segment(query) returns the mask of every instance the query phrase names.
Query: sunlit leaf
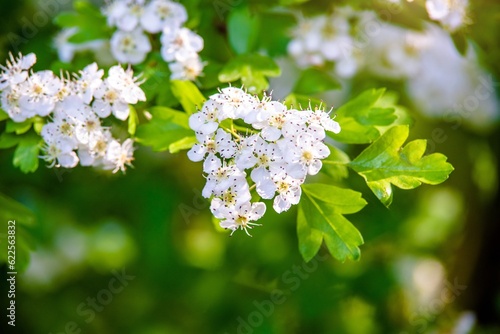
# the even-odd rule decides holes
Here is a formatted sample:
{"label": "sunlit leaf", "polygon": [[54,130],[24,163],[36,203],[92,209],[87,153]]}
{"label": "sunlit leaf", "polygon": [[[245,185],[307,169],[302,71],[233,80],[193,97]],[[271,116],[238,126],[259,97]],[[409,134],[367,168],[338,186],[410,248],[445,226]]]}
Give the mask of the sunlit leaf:
{"label": "sunlit leaf", "polygon": [[348,164],[350,161],[349,156],[344,152],[338,148],[332,145],[327,145],[330,150],[330,155],[326,158],[321,161],[323,165],[321,171],[333,178],[335,180],[339,180],[348,177]]}
{"label": "sunlit leaf", "polygon": [[360,251],[359,246],[363,244],[363,239],[360,233],[343,215],[355,213],[359,211],[366,205],[366,201],[362,198],[360,193],[355,191],[324,184],[307,184],[302,186],[303,194],[299,205],[299,209],[297,227],[299,242],[299,249],[305,261],[310,261],[318,252],[323,240],[332,256],[341,261],[348,259],[357,260],[360,256]]}
{"label": "sunlit leaf", "polygon": [[139,120],[136,109],[131,105],[130,104],[129,109],[130,111],[128,121],[128,133],[133,136],[135,134],[137,126],[139,122]]}
{"label": "sunlit leaf", "polygon": [[268,85],[267,77],[279,76],[281,73],[279,66],[269,57],[256,54],[248,54],[246,55],[241,55],[231,60],[224,66],[219,74],[219,80],[222,82],[232,82],[240,79],[244,87],[251,93],[258,93],[268,88],[269,84]]}
{"label": "sunlit leaf", "polygon": [[305,95],[318,93],[326,91],[341,88],[340,83],[336,80],[330,75],[318,69],[313,68],[309,68],[302,72],[293,90],[296,93]]}
{"label": "sunlit leaf", "polygon": [[19,143],[14,153],[13,161],[13,165],[20,168],[23,173],[27,173],[36,171],[38,167],[39,163],[39,157],[40,145],[41,139],[36,136],[28,136],[22,138]]}
{"label": "sunlit leaf", "polygon": [[206,99],[199,90],[193,82],[187,81],[173,80],[171,83],[171,88],[174,95],[181,104],[186,113],[190,115],[194,113],[198,110],[202,108],[203,104]]}
{"label": "sunlit leaf", "polygon": [[443,155],[439,153],[435,153],[425,156],[426,144],[426,140],[415,140],[402,147],[408,136],[409,131],[408,126],[397,126],[390,129],[352,161],[349,166],[358,173],[366,180],[367,184],[384,205],[389,206],[392,201],[392,188],[391,184],[403,189],[412,189],[417,187],[423,183],[435,185],[445,181],[453,170],[452,165],[445,161],[448,159]]}
{"label": "sunlit leaf", "polygon": [[188,114],[165,107],[155,107],[150,110],[153,117],[148,123],[145,123],[138,126],[135,135],[136,141],[143,145],[152,147],[156,151],[161,151],[168,150],[171,144],[175,143],[184,138],[187,137],[193,136],[194,132],[189,128],[188,121]]}
{"label": "sunlit leaf", "polygon": [[340,124],[342,131],[337,134],[331,134],[332,138],[340,142],[356,144],[370,143],[377,139],[389,125],[397,123],[401,124],[401,119],[407,123],[410,121],[396,113],[396,106],[390,106],[384,96],[385,89],[371,89],[362,93],[339,108],[336,112],[336,121]]}
{"label": "sunlit leaf", "polygon": [[182,150],[186,150],[191,148],[197,141],[197,138],[194,136],[189,136],[175,142],[169,145],[169,152],[173,154],[178,152]]}
{"label": "sunlit leaf", "polygon": [[247,6],[235,8],[231,11],[227,19],[228,37],[230,45],[235,52],[239,54],[247,53],[253,51],[254,47],[256,44],[260,23],[259,18],[251,13],[250,12]]}

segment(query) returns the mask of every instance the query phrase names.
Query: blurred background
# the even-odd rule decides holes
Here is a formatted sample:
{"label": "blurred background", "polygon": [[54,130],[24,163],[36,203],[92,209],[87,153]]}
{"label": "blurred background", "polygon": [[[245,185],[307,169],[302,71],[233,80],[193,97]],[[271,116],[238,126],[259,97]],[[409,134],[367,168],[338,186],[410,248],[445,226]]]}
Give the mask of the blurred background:
{"label": "blurred background", "polygon": [[[264,227],[253,230],[253,239],[238,232],[231,238],[212,222],[207,202],[199,195],[204,183],[201,164],[189,162],[185,154],[169,155],[138,146],[133,167],[124,176],[80,167],[72,170],[41,168],[27,176],[12,166],[13,149],[0,150],[0,217],[2,225],[12,218],[17,221],[17,247],[16,328],[7,325],[4,315],[0,325],[1,333],[139,333],[143,334],[194,333],[500,333],[500,225],[498,219],[498,160],[500,156],[498,118],[500,4],[496,1],[470,1],[460,27],[428,17],[433,13],[423,1],[348,2],[355,11],[377,16],[387,30],[373,37],[366,48],[348,51],[349,58],[360,60],[346,64],[339,59],[320,59],[289,43],[319,34],[302,28],[308,17],[344,15],[351,27],[361,27],[352,21],[353,13],[341,14],[347,2],[299,1],[180,1],[188,7],[194,29],[206,40],[202,58],[208,63],[206,72],[215,72],[232,55],[227,40],[226,18],[246,5],[261,21],[255,49],[274,57],[283,69],[283,75],[270,81],[277,98],[286,96],[303,68],[314,65],[340,81],[342,89],[314,96],[335,107],[369,87],[385,87],[397,93],[414,120],[409,139],[428,139],[428,152],[443,152],[455,168],[449,180],[438,186],[423,186],[413,191],[396,190],[390,210],[379,203],[360,177],[351,173],[346,183],[363,194],[369,205],[359,213],[348,217],[365,237],[360,261],[341,263],[322,252],[306,265],[298,252],[294,209],[279,216],[269,210],[262,222]],[[72,9],[72,0],[1,1],[0,58],[5,60],[9,51],[36,52],[39,60],[35,69],[62,68],[54,38],[59,30],[51,21],[58,12]],[[7,304],[7,266],[2,264],[0,275],[2,315]],[[415,54],[415,44],[408,44],[408,34],[431,36]],[[68,68],[80,69],[90,56],[86,54],[66,60]],[[6,229],[0,232],[0,248],[6,249]],[[351,157],[360,152],[363,147],[347,147]],[[213,89],[206,76],[201,87]],[[457,7],[463,2],[450,0]],[[6,250],[0,257],[5,262]]]}

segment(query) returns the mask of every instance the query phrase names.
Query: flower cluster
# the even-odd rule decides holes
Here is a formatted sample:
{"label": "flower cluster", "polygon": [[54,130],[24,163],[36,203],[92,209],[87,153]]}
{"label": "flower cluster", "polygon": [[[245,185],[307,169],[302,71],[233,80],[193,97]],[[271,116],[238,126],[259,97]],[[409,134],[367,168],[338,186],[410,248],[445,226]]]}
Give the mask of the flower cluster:
{"label": "flower cluster", "polygon": [[486,75],[479,63],[473,47],[469,47],[465,57],[458,52],[449,33],[458,29],[468,23],[467,12],[468,0],[426,0],[426,6],[429,16],[433,19],[439,21],[444,28],[432,23],[426,24],[422,30],[416,31],[381,20],[374,11],[358,11],[348,7],[340,7],[331,13],[308,18],[301,18],[293,33],[294,37],[288,45],[288,52],[300,67],[321,66],[332,62],[337,76],[347,79],[358,74],[367,74],[386,80],[394,80],[405,81],[405,87],[409,97],[420,112],[431,117],[441,117],[445,114],[474,110],[474,117],[464,117],[464,123],[475,128],[489,127],[499,117],[498,100],[494,94],[489,94],[483,99],[473,99],[471,93],[477,89],[483,89],[489,92],[493,91],[492,83],[485,80]]}
{"label": "flower cluster", "polygon": [[326,15],[320,15],[308,18],[300,17],[299,23],[292,33],[293,37],[288,46],[288,52],[296,61],[298,65],[302,67],[311,66],[321,66],[328,62],[335,62],[336,66],[335,71],[342,77],[350,77],[357,71],[359,59],[362,55],[356,47],[355,37],[351,35],[352,28],[351,23],[360,20],[362,16],[361,12],[357,12],[349,7],[339,7],[332,14]]}
{"label": "flower cluster", "polygon": [[169,0],[115,0],[108,4],[103,11],[107,18],[108,25],[117,28],[111,39],[111,51],[116,60],[123,63],[137,64],[143,62],[152,47],[147,33],[155,34],[161,32],[161,56],[167,62],[172,73],[171,79],[188,80],[193,80],[201,74],[204,66],[198,54],[203,48],[204,42],[201,37],[189,29],[183,26],[187,19],[187,12],[183,5]]}
{"label": "flower cluster", "polygon": [[50,120],[42,127],[41,134],[45,142],[43,159],[51,166],[73,168],[79,163],[84,166],[98,166],[106,169],[123,170],[133,159],[133,140],[127,138],[122,144],[113,137],[109,127],[102,126],[101,121],[112,114],[119,120],[125,120],[129,117],[130,105],[146,99],[143,91],[139,88],[137,80],[130,69],[125,70],[119,65],[110,68],[108,77],[103,80],[104,71],[94,63],[89,65],[76,75],[58,78],[52,71],[45,70],[37,72],[29,71],[36,61],[34,53],[16,59],[11,55],[6,66],[0,66],[2,70],[0,74],[1,107],[14,122],[22,122],[35,116],[44,117],[50,116]]}
{"label": "flower cluster", "polygon": [[[267,96],[261,99],[253,96],[238,88],[228,87],[211,96],[200,111],[190,116],[189,125],[196,132],[197,142],[187,154],[191,161],[203,161],[203,170],[206,175],[206,184],[202,192],[203,197],[211,199],[211,211],[215,217],[221,220],[220,225],[233,231],[240,228],[246,231],[256,225],[255,221],[261,218],[267,209],[263,202],[251,202],[252,197],[251,190],[255,188],[258,195],[263,199],[273,199],[273,209],[280,214],[299,202],[301,194],[301,187],[307,176],[317,174],[322,166],[322,160],[330,154],[328,147],[323,143],[326,131],[337,133],[341,130],[339,124],[330,118],[329,114],[321,110],[303,110],[289,109],[279,101],[273,101]],[[244,122],[245,126],[235,125]]]}
{"label": "flower cluster", "polygon": [[447,31],[454,32],[470,22],[467,11],[468,9],[468,0],[426,0],[425,5],[428,14],[431,19],[438,21]]}

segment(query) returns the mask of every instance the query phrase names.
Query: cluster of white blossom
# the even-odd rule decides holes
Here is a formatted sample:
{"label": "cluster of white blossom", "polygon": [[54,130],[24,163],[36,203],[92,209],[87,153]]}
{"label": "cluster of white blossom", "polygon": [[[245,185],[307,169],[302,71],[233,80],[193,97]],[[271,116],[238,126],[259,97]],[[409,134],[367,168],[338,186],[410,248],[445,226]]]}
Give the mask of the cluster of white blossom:
{"label": "cluster of white blossom", "polygon": [[361,56],[355,46],[355,42],[354,38],[351,34],[351,19],[358,14],[349,7],[337,8],[335,12],[329,15],[320,15],[308,18],[300,17],[298,26],[292,31],[293,38],[288,46],[288,52],[296,61],[298,65],[302,67],[311,66],[321,66],[328,62],[335,62],[337,74],[343,77],[351,77],[356,71],[358,67],[358,58]]}
{"label": "cluster of white blossom", "polygon": [[99,64],[104,65],[112,65],[116,62],[109,48],[109,41],[102,39],[93,40],[82,43],[74,43],[69,40],[80,31],[78,27],[71,27],[69,28],[65,28],[58,32],[54,39],[54,46],[57,51],[59,59],[64,62],[69,63],[73,60],[75,54],[82,52],[91,52]]}
{"label": "cluster of white blossom", "polygon": [[188,80],[193,80],[201,74],[204,66],[198,54],[203,48],[204,42],[201,37],[189,29],[183,26],[187,19],[187,13],[185,8],[182,4],[168,0],[113,0],[103,10],[109,26],[117,28],[111,39],[111,51],[116,60],[123,63],[137,64],[143,62],[152,48],[148,33],[153,34],[161,33],[160,41],[162,58],[167,62],[172,73],[171,79]]}
{"label": "cluster of white blossom", "polygon": [[79,162],[83,166],[97,166],[115,171],[125,170],[125,166],[130,164],[133,159],[133,140],[127,138],[122,144],[112,136],[110,128],[102,125],[101,120],[113,114],[116,118],[123,121],[129,117],[130,105],[146,99],[144,93],[138,85],[137,79],[130,69],[125,70],[119,65],[111,67],[107,78],[103,79],[104,71],[94,63],[89,65],[77,74],[65,77],[56,77],[52,71],[47,70],[35,72],[29,71],[36,61],[36,55],[32,53],[25,56],[20,55],[17,59],[12,56],[5,66],[0,65],[1,70],[0,77],[1,107],[14,122],[21,122],[36,116],[49,118],[48,122],[42,127],[41,134],[45,142],[43,159],[51,166],[74,168]]}
{"label": "cluster of white blossom", "polygon": [[[299,20],[298,25],[294,32],[294,37],[288,46],[288,52],[299,66],[321,66],[331,61],[335,67],[335,74],[343,78],[348,78],[359,73],[367,74],[379,78],[393,80],[401,80],[405,82],[408,95],[419,111],[431,117],[441,117],[450,113],[474,113],[474,117],[468,117],[463,120],[469,125],[478,128],[487,126],[499,117],[498,104],[492,85],[485,80],[486,74],[481,68],[472,46],[465,57],[460,54],[454,45],[450,33],[466,23],[467,0],[427,0],[426,5],[430,17],[439,21],[447,30],[429,22],[422,31],[411,30],[383,21],[372,11],[356,11],[348,7],[339,8],[332,13]],[[481,99],[473,97],[476,90],[483,90],[487,92]]]}
{"label": "cluster of white blossom", "polygon": [[[235,231],[240,228],[246,231],[256,225],[255,221],[261,218],[267,209],[263,202],[252,202],[251,190],[255,188],[258,195],[263,199],[273,199],[273,209],[280,214],[299,202],[301,194],[301,187],[307,176],[317,174],[322,166],[322,160],[330,154],[328,147],[323,143],[326,131],[337,133],[341,130],[339,124],[330,118],[329,114],[321,110],[303,110],[289,109],[279,101],[272,101],[268,95],[261,99],[246,93],[243,89],[228,87],[211,96],[205,103],[200,111],[190,116],[189,125],[196,132],[197,142],[187,154],[191,161],[203,161],[203,170],[206,175],[206,184],[202,192],[203,197],[211,199],[211,211],[215,217],[221,220],[220,226]],[[235,126],[232,120],[242,121],[248,126],[243,128]]]}
{"label": "cluster of white blossom", "polygon": [[438,21],[447,31],[453,32],[457,30],[470,22],[467,13],[468,5],[468,0],[426,0],[425,6],[428,14],[431,19]]}

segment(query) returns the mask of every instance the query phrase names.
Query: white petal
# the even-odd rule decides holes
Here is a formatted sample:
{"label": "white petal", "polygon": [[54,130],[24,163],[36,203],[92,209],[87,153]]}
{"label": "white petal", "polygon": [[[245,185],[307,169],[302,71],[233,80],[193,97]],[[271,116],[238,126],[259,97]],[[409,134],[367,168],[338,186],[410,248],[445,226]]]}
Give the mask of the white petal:
{"label": "white petal", "polygon": [[321,160],[314,160],[314,162],[308,166],[308,174],[311,175],[315,175],[319,172],[322,167],[322,163]]}
{"label": "white petal", "polygon": [[196,162],[203,160],[204,157],[207,151],[206,150],[205,146],[199,144],[195,144],[187,153],[188,157],[191,161]]}
{"label": "white petal", "polygon": [[278,195],[274,200],[273,205],[274,210],[278,213],[280,213],[288,210],[291,206],[291,204],[287,201],[285,201],[282,195]]}
{"label": "white petal", "polygon": [[257,192],[262,198],[267,199],[272,199],[274,196],[276,192],[276,186],[274,182],[270,179],[266,179],[266,180],[260,182],[256,184],[256,188]]}
{"label": "white petal", "polygon": [[203,164],[203,171],[206,173],[213,173],[220,168],[221,168],[222,164],[219,158],[214,155],[215,154],[210,153],[205,160]]}
{"label": "white petal", "polygon": [[248,216],[250,220],[254,221],[259,219],[264,215],[266,211],[266,207],[264,203],[260,202],[255,202],[257,203],[253,203],[251,207],[251,211],[249,215]]}
{"label": "white petal", "polygon": [[278,140],[281,136],[281,130],[271,126],[267,126],[262,129],[261,136],[268,141],[274,141]]}

